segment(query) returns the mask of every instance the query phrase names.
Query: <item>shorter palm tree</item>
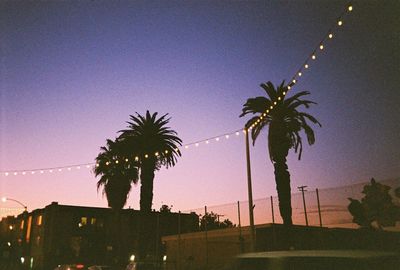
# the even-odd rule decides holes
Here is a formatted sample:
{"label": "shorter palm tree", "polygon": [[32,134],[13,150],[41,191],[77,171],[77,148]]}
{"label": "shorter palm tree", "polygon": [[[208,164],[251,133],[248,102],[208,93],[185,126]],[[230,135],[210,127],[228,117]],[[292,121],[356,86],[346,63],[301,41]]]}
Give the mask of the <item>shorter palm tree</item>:
{"label": "shorter palm tree", "polygon": [[101,151],[96,158],[96,166],[94,169],[95,177],[100,176],[97,186],[98,191],[103,186],[103,193],[106,197],[108,202],[108,206],[115,210],[122,209],[126,204],[132,185],[138,183],[138,170],[136,164],[134,163],[134,159],[128,159],[123,156],[122,145],[117,141],[119,140],[113,141],[108,138],[106,146],[101,147]]}
{"label": "shorter palm tree", "polygon": [[[270,158],[274,166],[275,179],[279,202],[279,207],[282,218],[285,225],[292,225],[292,219],[290,177],[286,160],[289,151],[292,147],[298,155],[300,161],[303,147],[302,138],[299,132],[304,131],[309,145],[314,144],[315,140],[314,132],[307,122],[309,121],[320,126],[322,125],[311,115],[303,112],[297,111],[301,105],[308,109],[311,104],[316,104],[315,102],[300,99],[301,97],[311,94],[306,91],[300,92],[290,97],[285,95],[288,90],[283,81],[276,89],[271,82],[260,84],[268,97],[261,96],[253,98],[249,98],[243,106],[241,117],[249,113],[257,114],[246,123],[246,128],[250,128],[255,123],[255,127],[251,131],[253,146],[261,131],[268,126],[268,147]],[[274,105],[274,107],[269,113],[265,115],[265,111]],[[256,123],[262,114],[263,116],[262,121]]]}

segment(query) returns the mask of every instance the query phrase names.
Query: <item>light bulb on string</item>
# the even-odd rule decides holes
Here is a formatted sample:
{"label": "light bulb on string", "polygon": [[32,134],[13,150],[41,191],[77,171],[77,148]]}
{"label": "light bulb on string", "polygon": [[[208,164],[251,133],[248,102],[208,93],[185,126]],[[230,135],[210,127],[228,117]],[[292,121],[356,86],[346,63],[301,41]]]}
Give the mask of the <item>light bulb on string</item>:
{"label": "light bulb on string", "polygon": [[[75,168],[79,170],[79,169],[82,167],[78,166]],[[98,164],[96,164],[96,167],[98,167]]]}
{"label": "light bulb on string", "polygon": [[235,133],[237,137],[238,136],[241,134],[238,132]]}
{"label": "light bulb on string", "polygon": [[195,146],[198,147],[199,145],[199,143],[195,143]]}
{"label": "light bulb on string", "polygon": [[135,158],[135,161],[139,161],[139,157],[137,155]]}
{"label": "light bulb on string", "polygon": [[328,35],[329,39],[332,39],[333,38],[333,34],[331,33]]}
{"label": "light bulb on string", "polygon": [[342,26],[343,25],[343,21],[341,20],[339,20],[338,23],[339,26]]}
{"label": "light bulb on string", "polygon": [[298,72],[298,76],[302,76],[302,73],[300,72]]}
{"label": "light bulb on string", "polygon": [[66,170],[71,171],[71,168],[70,167]]}
{"label": "light bulb on string", "polygon": [[118,164],[119,162],[120,161],[116,160],[115,163]]}
{"label": "light bulb on string", "polygon": [[40,173],[43,174],[44,172],[45,171],[41,170]]}
{"label": "light bulb on string", "polygon": [[22,172],[22,175],[26,175],[26,172]]}
{"label": "light bulb on string", "polygon": [[309,65],[307,64],[306,63],[304,67],[307,69],[309,68]]}
{"label": "light bulb on string", "polygon": [[311,58],[314,60],[316,59],[316,55],[314,53]]}
{"label": "light bulb on string", "polygon": [[168,154],[168,150],[165,150],[165,154]]}
{"label": "light bulb on string", "polygon": [[190,147],[187,145],[185,145],[185,149],[188,149]]}
{"label": "light bulb on string", "polygon": [[225,138],[228,139],[229,139],[229,135],[225,135]]}
{"label": "light bulb on string", "polygon": [[221,139],[218,137],[217,136],[216,141],[219,141]]}
{"label": "light bulb on string", "polygon": [[58,168],[58,172],[61,172],[62,171],[61,167],[59,170]]}
{"label": "light bulb on string", "polygon": [[320,50],[323,50],[324,49],[324,45],[322,44],[319,46]]}
{"label": "light bulb on string", "polygon": [[148,158],[148,154],[146,154],[143,156],[147,159]]}
{"label": "light bulb on string", "polygon": [[279,102],[281,99],[280,95],[278,98]]}
{"label": "light bulb on string", "polygon": [[209,141],[208,140],[204,143],[209,144]]}
{"label": "light bulb on string", "polygon": [[353,9],[352,5],[349,5],[348,7],[348,11],[351,12]]}

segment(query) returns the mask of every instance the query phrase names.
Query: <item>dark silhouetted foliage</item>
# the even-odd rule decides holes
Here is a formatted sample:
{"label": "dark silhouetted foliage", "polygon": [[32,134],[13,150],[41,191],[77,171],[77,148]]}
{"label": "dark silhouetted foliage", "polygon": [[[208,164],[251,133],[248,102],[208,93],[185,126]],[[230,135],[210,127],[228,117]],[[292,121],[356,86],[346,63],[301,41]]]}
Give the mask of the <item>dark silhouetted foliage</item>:
{"label": "dark silhouetted foliage", "polygon": [[228,219],[224,219],[223,221],[219,221],[219,217],[222,217],[216,213],[212,212],[209,213],[207,213],[201,217],[200,222],[200,230],[204,231],[207,227],[207,230],[211,230],[227,228],[232,228],[237,226]]}
{"label": "dark silhouetted foliage", "polygon": [[[372,177],[370,184],[365,185],[362,192],[364,196],[361,201],[350,198],[349,197],[350,203],[347,208],[353,217],[353,222],[363,227],[369,228],[382,229],[382,227],[391,226],[395,225],[396,221],[400,221],[400,207],[394,204],[393,199],[389,193],[390,187],[377,182]],[[397,196],[398,187],[395,192]]]}
{"label": "dark silhouetted foliage", "polygon": [[160,209],[160,211],[159,209],[160,213],[171,213],[172,207],[172,205],[170,206],[163,204]]}
{"label": "dark silhouetted foliage", "polygon": [[[271,82],[260,84],[265,92],[267,97],[261,96],[253,98],[249,98],[243,106],[241,117],[247,114],[251,114],[255,115],[246,123],[246,129],[255,124],[257,125],[251,129],[251,136],[254,144],[261,131],[268,126],[268,147],[270,158],[274,166],[275,179],[279,202],[279,208],[284,224],[288,225],[292,224],[291,194],[290,183],[290,175],[288,169],[286,159],[289,151],[292,147],[298,155],[298,159],[301,159],[303,145],[302,141],[301,132],[304,131],[309,145],[314,144],[315,140],[314,132],[308,123],[308,121],[321,126],[317,119],[309,114],[298,111],[299,107],[303,106],[307,108],[316,103],[308,100],[301,100],[302,97],[311,94],[306,91],[300,92],[290,97],[284,95],[288,90],[283,81],[276,89]],[[265,111],[276,102],[273,109],[266,115]],[[258,124],[257,122],[260,116],[264,117]],[[280,101],[277,97],[283,97]]]}

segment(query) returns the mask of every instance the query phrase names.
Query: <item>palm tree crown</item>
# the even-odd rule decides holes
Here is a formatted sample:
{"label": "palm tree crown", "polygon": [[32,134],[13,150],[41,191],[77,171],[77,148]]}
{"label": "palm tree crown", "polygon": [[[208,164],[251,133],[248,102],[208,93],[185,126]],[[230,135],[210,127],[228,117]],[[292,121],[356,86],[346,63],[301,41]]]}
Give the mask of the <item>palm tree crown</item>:
{"label": "palm tree crown", "polygon": [[100,147],[101,151],[96,158],[96,166],[94,169],[95,177],[100,176],[97,186],[98,191],[103,185],[103,195],[106,195],[109,207],[116,209],[122,209],[126,203],[132,184],[136,184],[138,180],[138,171],[137,167],[133,162],[133,160],[124,162],[118,162],[121,158],[121,151],[119,142],[108,139],[106,146]]}
{"label": "palm tree crown", "polygon": [[121,129],[119,139],[125,151],[139,157],[138,166],[140,169],[141,191],[140,208],[144,211],[151,211],[153,192],[153,188],[154,172],[162,166],[170,167],[175,165],[177,161],[177,157],[182,155],[178,148],[182,144],[182,140],[178,137],[175,131],[166,126],[171,118],[167,118],[168,113],[157,119],[157,113],[151,114],[148,110],[145,116],[136,113],[136,116],[130,114],[130,121],[128,122],[128,129],[122,130]]}
{"label": "palm tree crown", "polygon": [[[253,98],[249,98],[243,106],[241,117],[249,113],[256,114],[246,124],[246,129],[253,125],[255,126],[251,130],[253,145],[263,129],[268,126],[268,146],[270,158],[274,165],[275,173],[275,179],[278,193],[281,215],[285,224],[292,225],[291,212],[290,185],[290,175],[287,168],[286,159],[289,149],[294,148],[295,152],[298,153],[298,158],[301,159],[303,144],[301,135],[301,131],[305,132],[309,145],[315,144],[315,136],[314,132],[307,122],[308,121],[321,126],[317,119],[309,114],[298,111],[299,107],[302,106],[309,108],[311,104],[316,104],[315,102],[301,99],[301,97],[311,94],[305,90],[290,97],[284,96],[288,90],[283,81],[276,89],[271,82],[260,84],[268,97],[261,96]],[[272,110],[267,114],[263,113],[272,106],[274,106]],[[259,121],[261,115],[263,115],[263,119]]]}

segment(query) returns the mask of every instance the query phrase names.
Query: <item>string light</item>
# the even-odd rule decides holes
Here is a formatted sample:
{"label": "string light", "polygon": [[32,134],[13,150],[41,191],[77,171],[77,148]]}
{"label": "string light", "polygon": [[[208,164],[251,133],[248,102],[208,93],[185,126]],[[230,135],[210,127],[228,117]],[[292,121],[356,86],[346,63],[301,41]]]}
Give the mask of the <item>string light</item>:
{"label": "string light", "polygon": [[[40,174],[44,174],[46,172],[53,173],[54,170],[63,171],[63,169],[67,169],[68,171],[72,171],[72,167],[75,167],[78,171],[82,167],[89,169],[93,167],[93,166],[97,167],[101,166],[97,163],[85,163],[81,164],[49,168],[45,168],[29,170],[15,170],[0,171],[0,176],[9,176],[13,175],[16,176],[20,173],[24,176],[30,171],[33,176],[36,172],[40,172]],[[292,79],[290,84],[286,86],[286,89],[289,90],[297,83],[296,76],[301,77],[303,74],[303,67],[308,70],[309,66],[308,62],[310,58],[315,61],[316,57],[315,51],[318,49],[317,48],[324,49],[324,45],[323,43],[327,38],[332,39],[334,35],[333,32],[334,26],[329,31],[327,35],[318,43],[318,47],[312,51],[313,52],[301,67],[295,74]],[[218,142],[223,135],[227,140],[229,137],[229,135],[236,134],[237,136],[241,133],[239,131],[246,133],[246,129],[240,129],[230,133],[217,136],[213,137],[203,140],[181,146],[180,148],[185,147],[183,148],[188,149],[190,145],[195,145],[197,148],[202,143],[209,144],[211,139],[215,139]],[[259,118],[250,125],[249,130],[255,127],[257,123],[260,123],[262,119],[268,115],[274,107],[278,105],[278,101],[273,101],[273,105],[272,105],[261,114]],[[344,16],[345,11],[339,18],[335,23],[339,26],[343,25],[342,17]],[[287,91],[282,91],[282,97],[278,95],[277,100],[280,101],[287,93]],[[349,12],[353,11],[353,5],[348,5],[345,9]],[[139,157],[135,155],[134,160],[139,162]],[[179,152],[179,148],[174,148],[175,152]],[[150,156],[146,153],[143,157],[147,158]],[[157,156],[159,156],[159,152],[153,153]],[[164,153],[169,154],[168,150],[165,150]],[[127,162],[130,160],[126,157],[125,160]],[[114,162],[118,165],[118,159]],[[104,164],[108,165],[110,164],[108,161]]]}
{"label": "string light", "polygon": [[[309,59],[316,60],[316,52],[318,49],[323,50],[325,47],[324,43],[328,38],[331,39],[333,38],[333,30],[335,29],[336,23],[338,26],[342,26],[343,24],[342,18],[346,12],[346,10],[350,12],[353,10],[353,5],[349,4],[339,17],[338,19],[328,32],[318,44],[311,54],[297,71],[290,81],[292,82],[288,85],[286,87],[288,91],[297,83],[297,78],[301,77],[303,74],[303,68],[308,69],[309,67],[308,62],[311,60]],[[277,101],[272,101],[271,99],[271,101],[274,106],[271,105],[271,106],[256,119],[254,121],[250,127],[248,128],[250,129],[255,127],[266,115],[264,114],[268,114],[274,107],[278,105]],[[277,99],[279,101],[281,100],[281,96],[278,96]],[[286,94],[285,90],[282,94],[284,97]]]}

